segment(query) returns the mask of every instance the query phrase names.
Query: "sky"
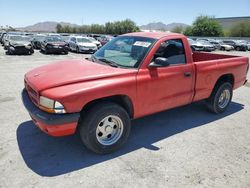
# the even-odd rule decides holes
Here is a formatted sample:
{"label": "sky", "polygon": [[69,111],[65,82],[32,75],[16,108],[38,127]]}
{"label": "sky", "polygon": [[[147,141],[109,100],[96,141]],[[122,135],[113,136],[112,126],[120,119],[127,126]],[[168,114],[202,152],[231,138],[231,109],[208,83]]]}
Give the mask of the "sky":
{"label": "sky", "polygon": [[21,27],[31,25],[40,22],[47,21],[68,22],[81,25],[84,24],[94,24],[92,23],[103,24],[109,21],[123,20],[128,18],[136,22],[136,24],[141,25],[153,22],[158,22],[160,21],[167,24],[174,22],[179,22],[188,24],[192,24],[195,18],[200,15],[206,15],[218,17],[229,17],[250,16],[250,0],[204,0],[206,1],[198,0],[176,0],[174,1],[160,0],[87,0],[12,0],[0,0],[0,26],[9,25],[13,27]]}

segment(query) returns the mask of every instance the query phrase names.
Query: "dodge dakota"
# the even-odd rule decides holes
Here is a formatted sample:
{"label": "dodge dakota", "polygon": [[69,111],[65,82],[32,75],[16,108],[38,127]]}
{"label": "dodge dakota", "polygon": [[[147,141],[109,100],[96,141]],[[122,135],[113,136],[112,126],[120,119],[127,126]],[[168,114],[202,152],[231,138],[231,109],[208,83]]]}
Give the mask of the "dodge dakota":
{"label": "dodge dakota", "polygon": [[78,60],[67,60],[46,65],[32,70],[25,74],[24,81],[25,87],[22,93],[22,100],[36,126],[46,133],[53,136],[61,136],[70,135],[78,132],[85,146],[94,152],[102,154],[109,153],[117,150],[125,143],[129,136],[131,124],[130,120],[176,107],[189,104],[196,101],[205,100],[209,111],[216,113],[223,113],[228,107],[232,98],[233,90],[245,84],[249,67],[249,58],[200,52],[192,52],[186,37],[180,34],[161,32],[138,32],[121,35],[115,38],[100,49],[88,59]]}

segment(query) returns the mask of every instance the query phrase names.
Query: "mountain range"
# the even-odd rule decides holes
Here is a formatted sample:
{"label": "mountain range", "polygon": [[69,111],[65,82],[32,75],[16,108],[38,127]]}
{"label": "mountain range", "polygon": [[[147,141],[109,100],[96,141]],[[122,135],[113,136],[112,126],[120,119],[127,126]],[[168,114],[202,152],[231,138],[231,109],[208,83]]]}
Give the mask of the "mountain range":
{"label": "mountain range", "polygon": [[[48,32],[56,32],[56,28],[57,24],[61,24],[62,26],[66,26],[66,25],[74,27],[76,27],[80,25],[64,22],[58,22],[50,21],[46,21],[44,22],[40,22],[33,25],[30,25],[25,27],[15,28],[22,31],[23,31]],[[161,22],[153,22],[148,24],[140,26],[140,29],[143,30],[157,30],[166,31],[170,31],[174,28],[178,26],[185,28],[189,25],[182,23],[175,23],[165,24]]]}
{"label": "mountain range", "polygon": [[39,32],[37,31],[42,32],[56,32],[56,28],[57,24],[62,24],[60,25],[65,26],[67,25],[73,27],[79,26],[79,25],[66,22],[59,22],[51,21],[48,21],[44,22],[40,22],[33,25],[30,25],[25,27],[15,28],[22,31],[32,31]]}

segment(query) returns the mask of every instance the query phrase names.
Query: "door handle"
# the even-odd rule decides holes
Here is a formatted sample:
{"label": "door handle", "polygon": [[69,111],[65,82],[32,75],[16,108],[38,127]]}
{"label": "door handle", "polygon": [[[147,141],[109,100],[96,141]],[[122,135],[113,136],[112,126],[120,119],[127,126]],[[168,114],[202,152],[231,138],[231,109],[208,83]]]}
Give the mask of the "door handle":
{"label": "door handle", "polygon": [[191,72],[184,72],[184,76],[186,77],[190,77],[191,76]]}

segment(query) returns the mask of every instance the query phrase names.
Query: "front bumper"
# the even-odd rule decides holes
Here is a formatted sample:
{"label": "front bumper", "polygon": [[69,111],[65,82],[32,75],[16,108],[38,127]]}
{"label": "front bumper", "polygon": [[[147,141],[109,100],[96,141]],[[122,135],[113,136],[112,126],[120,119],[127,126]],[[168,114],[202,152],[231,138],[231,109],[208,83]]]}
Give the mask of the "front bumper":
{"label": "front bumper", "polygon": [[33,50],[31,48],[27,48],[24,46],[10,46],[9,48],[12,53],[15,54],[28,54]]}
{"label": "front bumper", "polygon": [[83,47],[79,47],[79,51],[82,52],[87,52],[91,53],[92,52],[93,53],[97,51],[97,48],[91,48]]}
{"label": "front bumper", "polygon": [[67,52],[68,50],[68,48],[66,47],[60,47],[62,46],[57,47],[51,46],[53,47],[46,47],[47,52],[50,53],[58,53]]}
{"label": "front bumper", "polygon": [[59,114],[52,114],[45,112],[40,109],[35,105],[33,103],[27,93],[26,89],[25,88],[22,92],[22,100],[25,107],[29,113],[34,123],[44,132],[52,136],[62,136],[74,134],[76,130],[77,125],[80,115],[80,113]]}

